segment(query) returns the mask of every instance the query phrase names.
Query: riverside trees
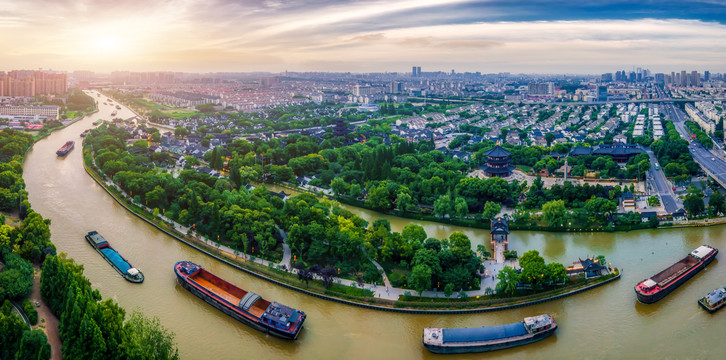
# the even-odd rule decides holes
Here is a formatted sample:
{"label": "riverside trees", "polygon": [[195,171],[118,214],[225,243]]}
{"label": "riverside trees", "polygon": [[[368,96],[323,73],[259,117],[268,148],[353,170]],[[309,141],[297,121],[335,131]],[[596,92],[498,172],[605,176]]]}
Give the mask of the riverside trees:
{"label": "riverside trees", "polygon": [[64,358],[93,359],[142,359],[152,352],[155,359],[178,359],[178,354],[173,341],[173,334],[161,326],[157,319],[150,320],[135,312],[125,324],[125,311],[111,299],[101,301],[100,293],[91,287],[90,281],[83,275],[83,267],[62,254],[58,256],[49,256],[43,264],[41,280],[41,295],[52,311],[59,319],[59,333],[63,342],[62,353]]}

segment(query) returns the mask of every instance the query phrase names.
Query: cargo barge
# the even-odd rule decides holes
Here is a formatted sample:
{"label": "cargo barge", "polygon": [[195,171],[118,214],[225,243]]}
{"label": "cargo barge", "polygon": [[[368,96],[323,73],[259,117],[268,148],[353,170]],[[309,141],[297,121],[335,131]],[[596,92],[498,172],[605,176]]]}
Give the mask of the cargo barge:
{"label": "cargo barge", "polygon": [[711,313],[716,311],[723,307],[726,303],[726,287],[722,287],[713,291],[702,298],[698,301],[701,306],[706,310]]}
{"label": "cargo barge", "polygon": [[84,237],[102,257],[126,280],[133,283],[142,283],[144,280],[144,276],[142,272],[135,268],[114,249],[107,242],[97,231],[91,231]]}
{"label": "cargo barge", "polygon": [[175,264],[175,272],[179,283],[190,292],[231,317],[255,329],[284,339],[295,340],[302,329],[307,315],[303,312],[275,302],[269,302],[253,292],[244,290],[226,281],[207,271],[197,264],[187,261],[180,261]]}
{"label": "cargo barge", "polygon": [[425,328],[423,332],[423,343],[426,348],[433,353],[450,354],[493,351],[527,344],[541,340],[553,334],[558,326],[550,314],[544,314],[536,316],[524,318],[524,320],[513,324],[473,328]]}
{"label": "cargo barge", "polygon": [[68,141],[59,149],[56,151],[57,156],[61,156],[61,157],[66,155],[73,149],[75,142],[73,141]]}
{"label": "cargo barge", "polygon": [[638,301],[647,304],[657,302],[695,275],[712,261],[718,253],[718,249],[712,247],[707,245],[702,245],[693,251],[681,260],[648,279],[643,280],[635,286],[635,290]]}

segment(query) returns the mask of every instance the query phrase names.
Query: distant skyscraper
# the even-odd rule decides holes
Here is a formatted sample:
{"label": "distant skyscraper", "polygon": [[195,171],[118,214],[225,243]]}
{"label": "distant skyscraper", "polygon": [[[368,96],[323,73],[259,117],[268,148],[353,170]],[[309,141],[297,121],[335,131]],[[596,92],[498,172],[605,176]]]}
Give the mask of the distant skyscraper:
{"label": "distant skyscraper", "polygon": [[608,99],[607,86],[598,86],[597,91],[597,101],[602,102],[606,102]]}
{"label": "distant skyscraper", "polygon": [[686,75],[686,71],[684,70],[682,70],[680,74],[680,85],[683,86],[687,86],[688,84],[688,80]]}
{"label": "distant skyscraper", "polygon": [[528,92],[530,96],[552,96],[554,93],[554,83],[550,82],[533,82],[528,84]]}
{"label": "distant skyscraper", "polygon": [[631,82],[635,82],[637,77],[636,73],[635,72],[631,72],[629,75],[629,79],[627,79]]}
{"label": "distant skyscraper", "polygon": [[601,75],[601,80],[604,82],[609,82],[613,81],[613,74],[611,73],[605,73]]}
{"label": "distant skyscraper", "polygon": [[700,76],[698,72],[699,71],[692,71],[691,74],[690,79],[691,77],[691,83],[690,85],[695,87],[700,86]]}
{"label": "distant skyscraper", "polygon": [[656,73],[655,76],[655,81],[658,83],[665,83],[665,74],[661,73]]}
{"label": "distant skyscraper", "polygon": [[419,66],[413,66],[412,69],[412,75],[413,77],[417,77],[421,76],[421,67]]}
{"label": "distant skyscraper", "polygon": [[704,73],[704,82],[706,82],[710,80],[710,71],[706,70]]}

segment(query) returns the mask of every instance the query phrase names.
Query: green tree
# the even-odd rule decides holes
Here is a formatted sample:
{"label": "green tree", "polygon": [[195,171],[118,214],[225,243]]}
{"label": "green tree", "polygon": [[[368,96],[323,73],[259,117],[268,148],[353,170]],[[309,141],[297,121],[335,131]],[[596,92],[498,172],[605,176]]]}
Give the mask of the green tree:
{"label": "green tree", "polygon": [[15,355],[15,360],[46,360],[50,358],[51,354],[51,348],[47,340],[45,333],[41,330],[36,329],[36,330],[23,332],[19,347]]}
{"label": "green tree", "polygon": [[463,197],[456,197],[454,202],[453,209],[457,217],[462,218],[466,217],[468,214],[468,205],[466,201]]}
{"label": "green tree", "polygon": [[660,200],[658,196],[654,195],[652,196],[650,196],[647,201],[648,206],[654,207],[659,206],[660,206]]}
{"label": "green tree", "polygon": [[413,267],[409,280],[410,285],[421,295],[424,290],[431,288],[431,281],[432,271],[427,265],[421,264]]}
{"label": "green tree", "polygon": [[399,192],[397,196],[396,203],[396,205],[399,211],[406,211],[413,206],[412,203],[412,198],[410,194],[406,192]]}
{"label": "green tree", "polygon": [[439,217],[443,217],[448,214],[450,214],[452,210],[451,197],[448,195],[440,195],[434,203],[434,213]]}
{"label": "green tree", "polygon": [[330,185],[336,196],[346,195],[346,191],[348,186],[344,179],[340,178],[341,177],[337,177],[332,180]]}
{"label": "green tree", "polygon": [[566,224],[567,220],[567,211],[563,200],[553,200],[544,204],[542,208],[544,221],[553,227],[562,227]]}
{"label": "green tree", "polygon": [[705,209],[703,198],[700,194],[692,193],[687,195],[684,201],[684,207],[687,212],[692,216],[697,216],[701,214]]}
{"label": "green tree", "polygon": [[384,183],[377,186],[372,188],[368,195],[368,201],[372,207],[385,211],[390,210],[392,206],[389,191]]}
{"label": "green tree", "polygon": [[717,191],[712,194],[709,199],[709,207],[711,208],[714,215],[722,214],[726,214],[725,197]]}
{"label": "green tree", "polygon": [[532,264],[538,263],[539,264],[543,264],[545,263],[544,259],[540,256],[538,251],[536,250],[532,250],[525,252],[519,259],[519,263],[522,268],[523,268]]}
{"label": "green tree", "polygon": [[548,147],[551,146],[552,143],[555,139],[555,134],[551,132],[549,132],[545,134],[545,138]]}
{"label": "green tree", "polygon": [[174,132],[175,136],[176,137],[182,139],[186,137],[189,133],[189,132],[186,128],[182,127],[176,127]]}
{"label": "green tree", "polygon": [[454,284],[452,283],[447,283],[444,288],[444,294],[447,298],[451,296],[453,294],[454,288]]}
{"label": "green tree", "polygon": [[555,282],[562,282],[566,280],[567,276],[566,270],[564,266],[559,263],[554,262],[547,264],[547,272],[549,273],[549,277]]}
{"label": "green tree", "polygon": [[349,196],[353,198],[353,199],[357,199],[361,197],[362,195],[362,190],[360,185],[358,184],[352,184],[350,187],[349,192]]}
{"label": "green tree", "polygon": [[149,319],[139,312],[135,311],[131,315],[124,327],[122,348],[126,359],[133,360],[156,359],[162,360],[173,359],[179,359],[179,355],[174,340],[174,334],[161,325],[158,318]]}
{"label": "green tree", "polygon": [[585,209],[588,213],[602,221],[606,221],[611,214],[617,210],[617,205],[613,202],[607,199],[593,196],[592,198],[587,201],[585,205]]}
{"label": "green tree", "polygon": [[402,235],[405,241],[409,243],[414,243],[423,244],[427,237],[427,235],[423,227],[419,225],[415,224],[406,225],[402,231]]}
{"label": "green tree", "polygon": [[504,266],[504,268],[497,273],[498,282],[496,286],[496,291],[498,294],[502,294],[510,296],[515,295],[516,287],[519,282],[519,275],[516,270],[509,266]]}
{"label": "green tree", "polygon": [[487,220],[491,220],[492,219],[501,212],[501,205],[498,203],[491,201],[487,201],[484,205],[483,214],[482,212],[482,217]]}

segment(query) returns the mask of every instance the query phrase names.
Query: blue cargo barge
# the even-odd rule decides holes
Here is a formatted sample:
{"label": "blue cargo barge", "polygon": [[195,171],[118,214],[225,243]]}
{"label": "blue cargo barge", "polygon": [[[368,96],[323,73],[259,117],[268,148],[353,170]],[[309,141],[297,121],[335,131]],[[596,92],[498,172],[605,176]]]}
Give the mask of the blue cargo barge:
{"label": "blue cargo barge", "polygon": [[493,351],[531,343],[546,338],[556,330],[557,325],[552,317],[547,314],[531,317],[527,317],[521,322],[511,324],[476,328],[456,328],[452,329],[440,328],[425,328],[423,334],[423,344],[430,352],[448,354]]}
{"label": "blue cargo barge", "polygon": [[114,249],[107,242],[97,231],[90,231],[85,237],[86,239],[101,256],[126,280],[133,283],[142,283],[144,280],[144,276],[142,272],[135,268]]}

